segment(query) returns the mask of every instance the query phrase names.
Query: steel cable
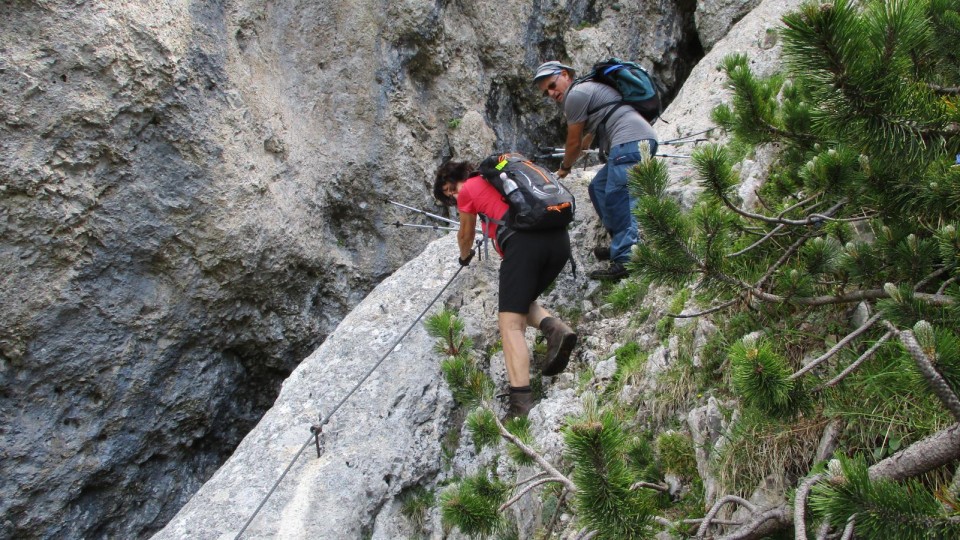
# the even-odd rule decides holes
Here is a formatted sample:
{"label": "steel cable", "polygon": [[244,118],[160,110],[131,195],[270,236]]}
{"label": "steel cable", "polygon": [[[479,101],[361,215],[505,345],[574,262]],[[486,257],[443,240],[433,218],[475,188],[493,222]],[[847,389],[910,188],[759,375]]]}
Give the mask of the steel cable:
{"label": "steel cable", "polygon": [[[420,314],[386,352],[358,382],[331,410],[318,426],[320,428],[328,423],[330,419],[356,391],[376,370],[410,332],[435,303],[464,268],[460,265],[454,274]],[[234,538],[238,540],[263,508],[292,467],[306,449],[316,438],[319,434],[312,431],[311,435],[295,455],[248,520]]]}

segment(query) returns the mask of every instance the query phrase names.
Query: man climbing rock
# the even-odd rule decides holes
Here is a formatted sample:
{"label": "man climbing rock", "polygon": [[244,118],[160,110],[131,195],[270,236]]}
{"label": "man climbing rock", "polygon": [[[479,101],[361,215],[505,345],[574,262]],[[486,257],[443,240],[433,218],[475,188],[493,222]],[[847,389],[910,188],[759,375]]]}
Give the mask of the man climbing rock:
{"label": "man climbing rock", "polygon": [[621,96],[615,89],[602,83],[587,80],[575,83],[575,70],[557,61],[550,61],[539,65],[534,76],[534,83],[543,95],[561,105],[567,122],[567,132],[562,163],[557,173],[562,178],[569,174],[574,163],[596,137],[601,155],[606,157],[606,162],[590,183],[588,190],[591,202],[612,240],[609,247],[601,246],[593,251],[599,260],[610,260],[609,268],[589,273],[592,279],[619,280],[628,274],[625,264],[629,260],[632,246],[638,242],[638,228],[632,213],[633,201],[627,188],[627,171],[641,160],[640,145],[645,140],[649,145],[649,155],[655,155],[657,147],[657,135],[649,123],[631,106],[620,106]]}

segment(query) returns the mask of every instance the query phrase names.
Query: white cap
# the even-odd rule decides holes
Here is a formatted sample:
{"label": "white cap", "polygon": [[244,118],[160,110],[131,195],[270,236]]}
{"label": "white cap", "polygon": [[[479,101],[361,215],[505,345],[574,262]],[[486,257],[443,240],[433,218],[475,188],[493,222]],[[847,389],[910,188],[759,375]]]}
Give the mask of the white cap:
{"label": "white cap", "polygon": [[558,61],[549,61],[542,64],[537,68],[533,81],[536,82],[542,78],[558,74],[563,70],[567,70],[572,73],[576,70],[566,65],[562,64]]}

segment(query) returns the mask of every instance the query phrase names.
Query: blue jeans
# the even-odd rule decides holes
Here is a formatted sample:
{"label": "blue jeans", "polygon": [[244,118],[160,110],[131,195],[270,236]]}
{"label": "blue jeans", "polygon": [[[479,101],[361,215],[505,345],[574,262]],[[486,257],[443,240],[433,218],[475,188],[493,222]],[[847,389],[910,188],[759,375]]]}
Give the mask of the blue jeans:
{"label": "blue jeans", "polygon": [[[612,237],[610,248],[610,261],[622,263],[629,261],[632,246],[638,242],[638,229],[632,211],[634,203],[627,187],[627,171],[642,160],[639,150],[639,140],[611,147],[606,163],[598,172],[589,185],[588,192],[592,203],[604,226]],[[655,155],[658,145],[656,140],[648,139],[651,155]]]}

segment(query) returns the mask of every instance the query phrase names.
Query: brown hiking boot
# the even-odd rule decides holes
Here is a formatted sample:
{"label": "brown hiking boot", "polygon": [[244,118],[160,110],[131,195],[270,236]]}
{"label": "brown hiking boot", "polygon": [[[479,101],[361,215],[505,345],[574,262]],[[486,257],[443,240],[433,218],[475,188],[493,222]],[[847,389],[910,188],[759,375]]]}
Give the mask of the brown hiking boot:
{"label": "brown hiking boot", "polygon": [[591,271],[589,277],[596,280],[617,281],[627,276],[629,273],[625,266],[621,263],[612,261],[607,269]]}
{"label": "brown hiking boot", "polygon": [[541,371],[544,376],[551,376],[561,373],[566,367],[569,361],[570,355],[577,342],[577,335],[572,329],[559,319],[554,317],[545,317],[540,324],[540,329],[547,341],[547,354]]}
{"label": "brown hiking boot", "polygon": [[509,387],[509,400],[508,409],[506,415],[501,419],[501,423],[505,423],[512,419],[521,417],[526,418],[529,412],[534,406],[533,394],[529,386],[519,388]]}

